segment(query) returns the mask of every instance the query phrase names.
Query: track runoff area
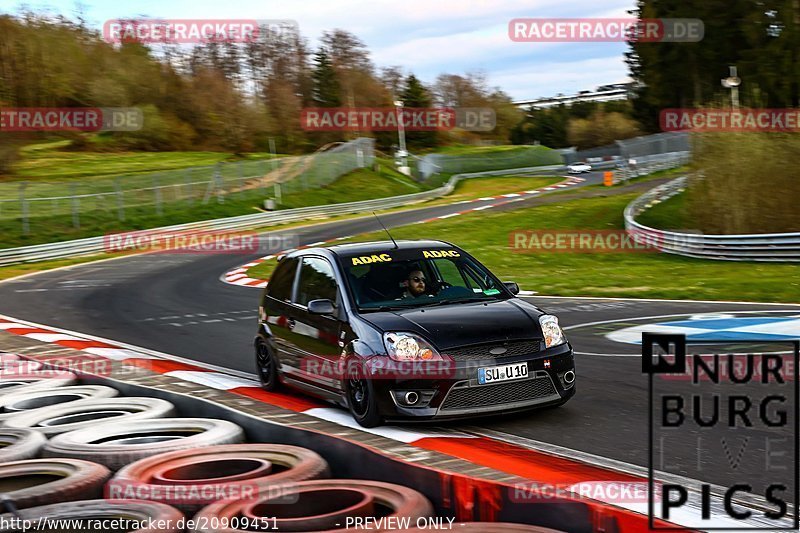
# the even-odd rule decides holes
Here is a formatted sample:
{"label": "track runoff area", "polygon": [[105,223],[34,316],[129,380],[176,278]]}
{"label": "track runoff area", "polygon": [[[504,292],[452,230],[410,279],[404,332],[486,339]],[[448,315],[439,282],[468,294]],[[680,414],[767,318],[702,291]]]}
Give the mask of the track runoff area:
{"label": "track runoff area", "polygon": [[[300,413],[356,431],[381,436],[426,451],[440,452],[527,480],[517,487],[519,499],[570,494],[641,518],[618,522],[624,532],[674,526],[699,530],[732,529],[797,529],[797,437],[796,347],[793,343],[800,335],[799,305],[522,296],[559,317],[576,354],[578,394],[562,408],[509,417],[438,425],[398,425],[367,429],[356,427],[348,412],[299,394],[259,392],[250,366],[255,304],[264,281],[252,278],[241,284],[253,259],[243,265],[229,257],[173,256],[154,254],[83,265],[14,280],[1,285],[0,330],[56,346],[78,349],[112,360],[153,360],[164,374],[213,389],[237,391],[291,412]],[[486,198],[476,205],[454,205],[408,211],[383,218],[388,227],[478,212],[485,206],[515,208],[542,192],[532,191],[516,197]],[[374,222],[360,219],[296,229],[298,246],[310,246],[377,229]],[[642,344],[642,333],[658,334]],[[235,361],[229,354],[248,354]],[[72,308],[68,316],[58,310]]]}

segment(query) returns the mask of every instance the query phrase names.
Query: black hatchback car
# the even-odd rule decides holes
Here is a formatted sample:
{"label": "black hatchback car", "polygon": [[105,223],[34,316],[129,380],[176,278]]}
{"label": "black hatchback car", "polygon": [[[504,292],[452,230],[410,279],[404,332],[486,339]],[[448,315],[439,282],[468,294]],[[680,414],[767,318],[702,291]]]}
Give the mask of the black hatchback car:
{"label": "black hatchback car", "polygon": [[279,262],[265,290],[259,312],[259,328],[255,343],[257,371],[264,389],[272,390],[283,384],[348,407],[357,423],[370,428],[387,420],[429,420],[485,415],[563,404],[575,394],[574,354],[555,318],[515,295],[520,291],[516,283],[499,281],[492,273],[462,249],[442,241],[401,241],[364,243],[305,249],[288,253]]}

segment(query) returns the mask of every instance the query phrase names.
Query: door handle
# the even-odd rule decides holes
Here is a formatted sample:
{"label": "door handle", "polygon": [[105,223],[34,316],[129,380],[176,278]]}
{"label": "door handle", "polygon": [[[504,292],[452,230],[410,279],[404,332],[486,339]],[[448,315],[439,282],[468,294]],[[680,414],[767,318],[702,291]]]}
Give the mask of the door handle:
{"label": "door handle", "polygon": [[287,326],[290,330],[294,328],[296,324],[296,323],[295,319],[291,318],[289,318],[287,322]]}

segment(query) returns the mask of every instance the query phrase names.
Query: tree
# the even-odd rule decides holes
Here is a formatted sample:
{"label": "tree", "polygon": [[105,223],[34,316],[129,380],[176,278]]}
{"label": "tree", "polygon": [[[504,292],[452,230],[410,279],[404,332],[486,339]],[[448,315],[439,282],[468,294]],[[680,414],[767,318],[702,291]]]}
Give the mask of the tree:
{"label": "tree", "polygon": [[311,76],[313,85],[312,96],[312,100],[315,105],[321,107],[337,107],[341,105],[341,88],[334,69],[324,48],[320,48],[314,59],[314,67]]}
{"label": "tree", "polygon": [[[406,78],[400,98],[405,108],[429,108],[432,102],[432,98],[429,92],[413,73]],[[436,144],[437,135],[435,131],[410,131],[406,133],[406,140],[409,148],[432,147]]]}

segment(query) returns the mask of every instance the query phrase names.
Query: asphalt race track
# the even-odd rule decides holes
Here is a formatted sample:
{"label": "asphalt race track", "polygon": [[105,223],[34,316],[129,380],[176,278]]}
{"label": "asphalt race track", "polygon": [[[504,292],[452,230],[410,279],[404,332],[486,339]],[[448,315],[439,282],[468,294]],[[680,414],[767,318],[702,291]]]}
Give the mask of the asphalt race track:
{"label": "asphalt race track", "polygon": [[[21,278],[0,284],[0,313],[16,318],[107,338],[246,374],[253,375],[252,339],[255,332],[259,290],[222,283],[219,276],[254,257],[230,255],[173,255],[151,254],[83,265]],[[576,397],[564,407],[509,417],[447,424],[475,431],[490,430],[509,435],[509,439],[530,439],[642,466],[647,466],[647,379],[642,373],[639,346],[609,339],[606,334],[648,323],[687,320],[712,313],[728,320],[740,312],[778,317],[800,315],[800,305],[691,302],[535,297],[527,298],[546,310],[558,315],[576,352],[578,391]],[[378,222],[369,217],[280,231],[297,235],[302,245],[379,229]],[[396,212],[381,217],[390,228],[460,211],[463,206],[454,204]],[[737,481],[722,473],[731,469],[714,467],[726,458],[710,454],[703,459],[702,480],[725,486]],[[597,189],[523,199],[498,206],[494,210],[511,209],[560,201],[569,196],[605,192]],[[674,449],[679,462],[696,463],[697,437],[686,434]],[[759,479],[763,466],[754,461],[741,463],[738,473],[745,479]],[[626,186],[630,189],[647,190],[654,182]],[[436,238],[419,225],[419,238]],[[584,184],[598,183],[600,175],[594,172]],[[479,212],[465,216],[481,216]]]}

